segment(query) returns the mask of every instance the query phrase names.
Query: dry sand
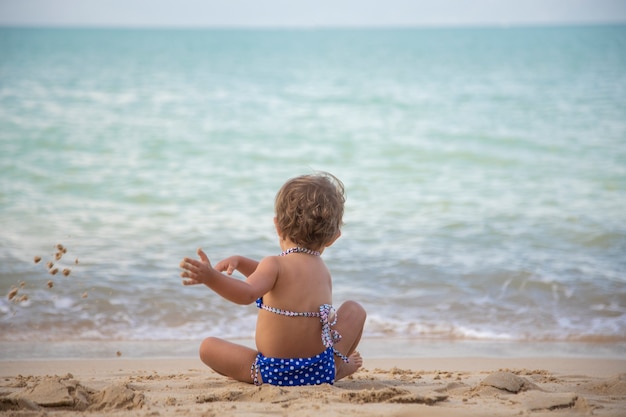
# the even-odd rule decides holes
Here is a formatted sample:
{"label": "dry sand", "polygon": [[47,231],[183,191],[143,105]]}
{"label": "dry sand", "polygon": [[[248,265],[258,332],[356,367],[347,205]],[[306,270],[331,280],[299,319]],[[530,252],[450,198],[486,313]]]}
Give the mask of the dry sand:
{"label": "dry sand", "polygon": [[343,416],[567,416],[626,416],[626,360],[611,359],[505,358],[365,359],[364,367],[351,377],[330,386],[283,388],[266,385],[259,387],[226,379],[207,369],[198,359],[128,359],[122,357],[114,359],[88,360],[64,360],[0,361],[0,416],[97,416],[101,415],[166,416]]}

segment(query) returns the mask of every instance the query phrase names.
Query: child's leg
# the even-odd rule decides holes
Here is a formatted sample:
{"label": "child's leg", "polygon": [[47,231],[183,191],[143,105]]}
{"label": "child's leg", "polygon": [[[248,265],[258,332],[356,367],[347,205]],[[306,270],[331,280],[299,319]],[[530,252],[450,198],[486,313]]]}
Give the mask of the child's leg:
{"label": "child's leg", "polygon": [[356,349],[361,338],[366,317],[366,313],[361,305],[353,301],[345,301],[337,311],[338,319],[336,325],[332,327],[339,332],[341,336],[341,340],[335,344],[335,348],[342,353],[350,358],[350,363],[346,363],[337,357],[335,358],[336,372],[336,381],[353,373],[362,366],[362,359],[358,352],[355,353]]}
{"label": "child's leg", "polygon": [[251,372],[251,366],[256,359],[257,351],[253,349],[217,338],[209,337],[202,342],[199,351],[200,357],[202,361],[216,372],[242,382],[252,383]]}

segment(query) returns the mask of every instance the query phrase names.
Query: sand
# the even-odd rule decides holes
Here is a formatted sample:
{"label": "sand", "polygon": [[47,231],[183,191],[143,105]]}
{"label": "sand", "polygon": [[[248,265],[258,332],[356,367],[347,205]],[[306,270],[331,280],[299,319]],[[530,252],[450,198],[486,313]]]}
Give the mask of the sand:
{"label": "sand", "polygon": [[329,386],[282,388],[266,385],[259,387],[233,381],[218,375],[207,368],[197,359],[130,359],[120,357],[113,359],[81,360],[44,360],[0,361],[0,415],[13,416],[124,416],[292,416],[458,416],[626,416],[626,360],[615,359],[539,358],[465,358],[365,359],[364,367],[352,376]]}

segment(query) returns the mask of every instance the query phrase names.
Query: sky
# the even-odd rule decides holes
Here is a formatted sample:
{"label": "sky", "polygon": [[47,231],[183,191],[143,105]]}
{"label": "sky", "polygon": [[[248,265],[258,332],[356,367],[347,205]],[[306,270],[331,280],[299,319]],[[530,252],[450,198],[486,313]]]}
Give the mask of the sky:
{"label": "sky", "polygon": [[273,27],[378,26],[448,26],[617,23],[626,23],[626,0],[30,0],[29,0],[0,0],[0,26],[57,26],[152,27]]}

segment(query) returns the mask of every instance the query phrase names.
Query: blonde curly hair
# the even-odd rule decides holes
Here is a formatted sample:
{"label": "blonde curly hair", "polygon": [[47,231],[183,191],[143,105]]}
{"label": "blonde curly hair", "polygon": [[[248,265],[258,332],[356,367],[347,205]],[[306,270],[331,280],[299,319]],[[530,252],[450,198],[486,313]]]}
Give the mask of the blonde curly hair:
{"label": "blonde curly hair", "polygon": [[288,180],[281,188],[275,198],[276,223],[282,239],[289,239],[299,246],[312,250],[318,250],[332,243],[339,235],[343,220],[345,198],[343,182],[328,172],[321,172],[315,174],[299,176]]}

